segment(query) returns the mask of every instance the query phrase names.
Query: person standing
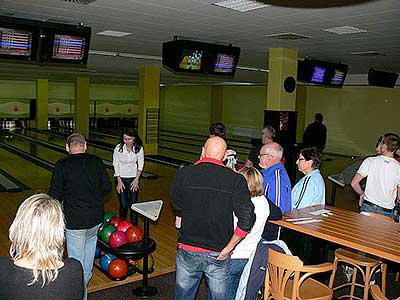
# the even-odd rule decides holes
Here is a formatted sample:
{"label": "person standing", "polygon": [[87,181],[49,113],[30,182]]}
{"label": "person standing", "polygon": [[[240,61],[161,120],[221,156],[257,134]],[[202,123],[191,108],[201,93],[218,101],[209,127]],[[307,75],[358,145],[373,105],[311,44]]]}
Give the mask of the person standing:
{"label": "person standing", "polygon": [[136,130],[129,128],[125,128],[121,134],[120,143],[115,148],[113,154],[114,177],[116,178],[116,190],[118,194],[120,204],[119,211],[119,216],[125,219],[127,218],[128,209],[130,209],[130,221],[134,226],[138,226],[138,214],[131,209],[131,205],[137,201],[137,196],[139,188],[139,182],[144,166],[144,153],[143,144]]}
{"label": "person standing", "polygon": [[275,130],[272,126],[268,125],[262,130],[261,141],[262,142],[258,144],[253,147],[245,163],[245,167],[250,167],[252,166],[261,171],[262,167],[261,168],[259,164],[260,162],[259,155],[261,148],[265,145],[272,143],[274,140],[275,134]]}
{"label": "person standing", "polygon": [[327,138],[327,130],[326,126],[322,123],[323,121],[323,115],[320,113],[316,113],[314,117],[314,122],[308,125],[304,133],[303,138],[303,146],[306,147],[315,147],[322,153],[325,147]]}
{"label": "person standing", "polygon": [[49,192],[50,196],[62,202],[66,221],[66,237],[68,257],[77,259],[82,264],[84,277],[84,299],[87,299],[87,289],[88,283],[92,276],[93,264],[97,239],[97,233],[102,221],[104,213],[104,196],[111,191],[112,186],[104,165],[102,161],[99,157],[86,153],[87,147],[85,136],[80,133],[75,133],[67,137],[66,150],[69,154],[68,156],[59,160],[54,169]]}
{"label": "person standing", "polygon": [[[209,128],[209,133],[210,137],[218,136],[226,140],[226,132],[227,134],[226,128],[224,124],[220,122],[216,122],[216,123],[211,124]],[[237,160],[237,153],[236,151],[232,149],[228,149],[227,152],[227,158],[223,161],[226,166],[234,170],[236,170]]]}
{"label": "person standing", "polygon": [[[174,209],[182,217],[178,240],[178,251],[176,259],[176,277],[175,300],[195,300],[197,289],[204,273],[207,281],[209,300],[226,300],[230,274],[230,254],[237,244],[251,229],[255,221],[254,206],[251,201],[250,194],[244,177],[225,166],[222,162],[226,157],[227,144],[221,137],[211,137],[206,142],[202,149],[201,159],[194,164],[181,169],[177,171],[171,190],[171,198]],[[233,215],[234,213],[238,220],[236,229],[234,229]]]}

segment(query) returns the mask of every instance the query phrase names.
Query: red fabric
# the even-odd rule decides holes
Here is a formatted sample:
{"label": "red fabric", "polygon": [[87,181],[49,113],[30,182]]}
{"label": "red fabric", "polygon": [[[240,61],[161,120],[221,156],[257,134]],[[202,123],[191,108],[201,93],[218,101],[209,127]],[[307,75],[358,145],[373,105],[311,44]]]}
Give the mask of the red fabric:
{"label": "red fabric", "polygon": [[395,159],[399,162],[400,162],[400,156]]}
{"label": "red fabric", "polygon": [[182,243],[178,243],[178,247],[185,250],[193,252],[205,252],[203,253],[211,252],[215,252],[215,251],[198,247],[193,246],[184,244]]}
{"label": "red fabric", "polygon": [[235,230],[235,234],[240,237],[243,238],[247,235],[247,232],[243,231],[238,225]]}
{"label": "red fabric", "polygon": [[202,159],[201,159],[195,162],[194,165],[197,165],[201,163],[211,163],[219,165],[225,167],[225,165],[220,161],[216,159],[210,158],[204,158]]}

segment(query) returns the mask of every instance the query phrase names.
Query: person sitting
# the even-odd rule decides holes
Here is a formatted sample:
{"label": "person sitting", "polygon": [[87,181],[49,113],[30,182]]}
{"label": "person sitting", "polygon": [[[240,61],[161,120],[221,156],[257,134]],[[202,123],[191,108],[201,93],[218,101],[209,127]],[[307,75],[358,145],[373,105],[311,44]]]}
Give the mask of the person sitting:
{"label": "person sitting", "polygon": [[321,153],[316,147],[308,147],[310,148],[305,148],[300,151],[299,157],[296,162],[299,171],[306,175],[292,188],[292,209],[298,209],[320,204],[325,204],[325,183],[321,175],[319,170],[321,159]]}
{"label": "person sitting", "polygon": [[64,232],[65,228],[64,217],[60,203],[46,194],[37,194],[26,199],[20,206],[9,230],[9,237],[11,244],[9,252],[11,257],[0,257],[0,299],[5,300],[23,299],[28,300],[33,299],[82,300],[84,293],[82,265],[75,259],[63,259],[64,245]]}
{"label": "person sitting", "polygon": [[261,139],[261,143],[258,143],[252,148],[250,153],[246,161],[244,166],[247,167],[254,167],[260,171],[261,171],[262,167],[260,165],[260,160],[259,155],[260,151],[263,146],[271,143],[274,142],[275,133],[275,129],[271,126],[269,125],[265,127],[264,127],[262,131]]}

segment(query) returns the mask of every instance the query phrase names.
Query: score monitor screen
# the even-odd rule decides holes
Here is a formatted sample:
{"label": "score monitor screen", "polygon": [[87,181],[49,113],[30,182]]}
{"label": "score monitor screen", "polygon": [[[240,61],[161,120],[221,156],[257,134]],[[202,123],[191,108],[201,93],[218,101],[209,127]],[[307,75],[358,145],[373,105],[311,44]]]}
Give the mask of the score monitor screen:
{"label": "score monitor screen", "polygon": [[344,80],[345,74],[345,72],[339,70],[335,70],[332,77],[331,82],[332,85],[342,85]]}
{"label": "score monitor screen", "polygon": [[235,63],[235,56],[233,55],[218,53],[214,66],[214,72],[219,73],[231,73],[234,71]]}
{"label": "score monitor screen", "polygon": [[184,49],[182,52],[182,57],[179,64],[179,68],[181,69],[195,71],[199,71],[201,68],[203,52],[204,51],[200,50]]}
{"label": "score monitor screen", "polygon": [[0,55],[12,56],[19,57],[27,57],[27,58],[31,56],[32,48],[32,32],[28,31],[15,29],[5,28],[0,28]]}
{"label": "score monitor screen", "polygon": [[83,37],[69,35],[55,34],[53,47],[52,58],[55,59],[78,61],[83,60],[86,48],[86,39]]}
{"label": "score monitor screen", "polygon": [[323,67],[321,67],[315,66],[313,70],[312,76],[310,81],[313,83],[323,83],[325,74],[327,69]]}

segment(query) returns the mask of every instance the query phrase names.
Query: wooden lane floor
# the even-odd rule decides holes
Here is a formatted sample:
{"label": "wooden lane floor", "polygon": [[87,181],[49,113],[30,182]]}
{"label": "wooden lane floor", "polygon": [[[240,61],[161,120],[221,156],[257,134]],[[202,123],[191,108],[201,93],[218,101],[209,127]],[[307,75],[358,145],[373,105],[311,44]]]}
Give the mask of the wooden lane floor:
{"label": "wooden lane floor", "polygon": [[[140,183],[139,201],[143,201],[161,199],[165,202],[158,222],[150,225],[150,236],[157,242],[157,249],[153,254],[155,262],[155,275],[161,274],[174,271],[175,265],[177,232],[174,226],[174,215],[169,197],[170,185],[176,171],[174,168],[146,161],[145,166],[146,171],[159,175],[159,179],[142,179]],[[2,246],[0,248],[0,256],[8,255],[9,242],[8,239],[8,229],[11,222],[20,203],[27,197],[38,191],[48,191],[51,177],[51,172],[48,171],[0,148],[0,167],[33,189],[17,193],[0,193],[0,242]],[[123,281],[112,281],[95,268],[89,287],[90,292],[141,279],[141,275],[134,275]],[[50,161],[57,161],[63,154],[39,146],[35,149],[38,155]],[[114,189],[106,199],[105,206],[105,211],[112,211],[117,214],[119,205],[117,195]],[[12,144],[23,149],[29,149],[29,142],[14,139]],[[113,172],[109,171],[110,178]]]}

